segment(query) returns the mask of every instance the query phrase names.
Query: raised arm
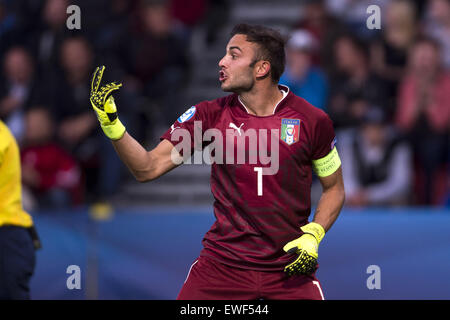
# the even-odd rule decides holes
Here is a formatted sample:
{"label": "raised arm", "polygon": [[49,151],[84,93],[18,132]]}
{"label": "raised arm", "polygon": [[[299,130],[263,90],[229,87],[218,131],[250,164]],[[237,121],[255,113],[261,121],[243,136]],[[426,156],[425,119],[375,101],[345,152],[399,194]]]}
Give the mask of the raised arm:
{"label": "raised arm", "polygon": [[125,128],[118,118],[117,109],[114,100],[112,96],[112,92],[120,88],[122,84],[110,83],[100,87],[102,77],[105,67],[103,66],[96,69],[93,75],[91,83],[91,88],[90,101],[100,123],[102,129],[107,137],[111,139],[113,145],[120,158],[126,165],[138,181],[143,182],[153,180],[174,168],[182,162],[181,157],[170,141],[164,140],[155,148],[150,151],[145,150],[132,136],[127,133]]}
{"label": "raised arm", "polygon": [[132,136],[125,132],[122,138],[118,140],[112,140],[112,143],[116,151],[120,158],[139,182],[145,182],[153,180],[168,172],[177,166],[175,163],[181,163],[181,160],[173,161],[175,158],[181,159],[181,157],[172,144],[172,143],[167,140],[161,141],[155,148],[150,151],[145,150]]}

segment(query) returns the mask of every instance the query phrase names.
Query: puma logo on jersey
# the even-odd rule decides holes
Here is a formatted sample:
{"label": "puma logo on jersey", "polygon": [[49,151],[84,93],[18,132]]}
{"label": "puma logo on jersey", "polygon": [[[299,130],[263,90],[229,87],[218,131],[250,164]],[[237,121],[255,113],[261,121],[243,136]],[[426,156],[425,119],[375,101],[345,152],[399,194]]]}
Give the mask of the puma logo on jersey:
{"label": "puma logo on jersey", "polygon": [[181,127],[176,127],[173,125],[172,124],[170,134],[172,134],[172,132],[176,129]]}
{"label": "puma logo on jersey", "polygon": [[237,130],[240,137],[241,135],[241,128],[244,124],[245,123],[241,123],[241,124],[238,128],[234,123],[230,123],[229,126],[229,127]]}

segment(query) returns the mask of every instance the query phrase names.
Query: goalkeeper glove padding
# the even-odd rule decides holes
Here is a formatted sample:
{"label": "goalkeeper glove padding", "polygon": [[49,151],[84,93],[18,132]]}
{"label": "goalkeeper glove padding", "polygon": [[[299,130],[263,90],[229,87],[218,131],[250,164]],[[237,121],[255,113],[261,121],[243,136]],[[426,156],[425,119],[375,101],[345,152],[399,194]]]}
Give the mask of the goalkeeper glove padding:
{"label": "goalkeeper glove padding", "polygon": [[110,83],[100,87],[100,85],[105,67],[101,66],[96,68],[92,77],[91,84],[90,101],[93,108],[96,113],[97,117],[106,136],[113,140],[117,140],[123,137],[126,130],[124,126],[117,117],[117,110],[113,96],[110,94],[114,91],[119,89],[123,84]]}
{"label": "goalkeeper glove padding", "polygon": [[284,270],[289,276],[297,274],[310,275],[316,270],[318,254],[318,247],[325,234],[325,230],[319,223],[312,222],[300,228],[304,233],[302,236],[286,244],[283,248],[284,252],[298,254],[297,259],[293,262],[286,266]]}

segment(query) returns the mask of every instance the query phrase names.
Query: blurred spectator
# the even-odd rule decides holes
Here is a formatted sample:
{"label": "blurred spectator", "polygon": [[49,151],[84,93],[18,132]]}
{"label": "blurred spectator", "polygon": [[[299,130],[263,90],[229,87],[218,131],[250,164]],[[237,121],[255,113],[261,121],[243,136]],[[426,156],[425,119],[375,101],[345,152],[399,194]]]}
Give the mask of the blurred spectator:
{"label": "blurred spectator", "polygon": [[59,64],[59,49],[65,38],[67,38],[72,31],[68,30],[66,26],[66,20],[68,16],[66,12],[67,8],[71,3],[67,0],[46,0],[43,6],[40,17],[41,21],[41,26],[35,30],[32,36],[29,36],[29,42],[34,54],[35,54],[38,66],[38,73],[44,75],[48,76],[49,73],[53,73],[57,71]]}
{"label": "blurred spectator", "polygon": [[400,86],[396,122],[397,126],[407,134],[414,151],[417,171],[422,172],[424,176],[415,185],[424,187],[417,191],[418,195],[417,204],[435,204],[443,197],[441,187],[445,189],[445,166],[449,161],[448,157],[449,143],[448,137],[450,122],[450,74],[442,69],[438,43],[425,37],[417,41],[410,51],[407,74]]}
{"label": "blurred spectator", "polygon": [[7,125],[15,137],[20,142],[24,133],[23,113],[26,107],[32,102],[38,101],[43,93],[38,86],[37,80],[34,76],[34,65],[30,55],[23,47],[12,47],[6,53],[3,60],[4,78],[0,83],[0,117]]}
{"label": "blurred spectator", "polygon": [[389,85],[389,97],[395,100],[398,83],[404,75],[407,59],[407,54],[409,49],[413,43],[417,34],[418,22],[416,19],[415,6],[411,1],[405,0],[392,0],[386,7],[383,13],[384,21],[381,37],[372,43],[371,48],[371,62],[372,68],[376,74],[382,78]]}
{"label": "blurred spectator", "polygon": [[327,72],[332,69],[332,47],[337,37],[345,31],[345,28],[340,21],[333,16],[328,10],[324,0],[307,0],[301,7],[301,20],[293,26],[293,29],[303,29],[311,33],[318,44],[318,48],[313,54],[312,62],[316,65],[318,65],[325,69]]}
{"label": "blurred spectator", "polygon": [[[102,45],[104,44],[99,42],[105,39],[100,35],[103,33],[116,32],[114,29],[122,27],[121,23],[124,19],[128,18],[127,15],[129,13],[128,9],[134,5],[137,0],[71,0],[68,5],[76,5],[80,7],[81,11],[81,30],[77,31],[82,33],[82,35],[87,38],[96,51],[98,45]],[[116,24],[114,26],[110,23],[112,19],[117,19]],[[75,30],[71,30],[70,33],[74,33]],[[108,28],[113,26],[113,30]]]}
{"label": "blurred spectator", "polygon": [[40,107],[34,107],[27,112],[25,119],[25,123],[26,133],[22,149],[21,147],[22,171],[22,178],[24,187],[28,187],[37,200],[39,207],[49,207],[58,208],[80,203],[81,197],[81,173],[79,168],[74,159],[58,145],[54,141],[54,125],[47,109]]}
{"label": "blurred spectator", "polygon": [[352,33],[361,38],[365,38],[367,39],[376,35],[377,34],[376,30],[372,30],[367,27],[366,22],[369,15],[367,12],[368,7],[372,5],[376,5],[380,7],[381,11],[385,11],[383,9],[390,0],[326,0],[327,7],[330,12],[341,19],[347,26],[349,30],[352,30]]}
{"label": "blurred spectator", "polygon": [[365,44],[356,38],[349,35],[343,35],[338,38],[334,46],[334,62],[337,69],[330,86],[330,97],[327,109],[330,116],[334,122],[335,128],[340,128],[357,126],[368,108],[368,104],[382,107],[384,112],[390,117],[391,110],[388,102],[386,86],[382,80],[370,70],[367,48]]}
{"label": "blurred spectator", "polygon": [[123,34],[124,38],[118,42],[118,48],[119,59],[123,64],[128,75],[125,79],[124,84],[129,90],[133,89],[137,93],[144,95],[150,102],[145,103],[146,113],[153,117],[159,112],[161,119],[154,119],[156,125],[167,125],[177,118],[184,105],[180,106],[179,93],[186,81],[186,75],[188,68],[187,50],[182,39],[178,38],[175,32],[168,5],[163,1],[145,1],[139,8],[139,28],[136,32]]}
{"label": "blurred spectator", "polygon": [[[100,133],[97,120],[89,105],[90,79],[94,69],[92,49],[85,38],[79,36],[67,39],[62,43],[61,52],[61,63],[63,71],[62,78],[56,83],[52,84],[54,91],[52,112],[58,125],[56,131],[57,137],[70,152],[74,155],[86,174],[86,191],[93,201],[99,198],[105,199],[116,191],[120,181],[122,166],[118,157],[114,155],[114,150],[110,142]],[[120,112],[122,121],[127,123],[127,109],[124,104]]]}
{"label": "blurred spectator", "polygon": [[90,76],[93,69],[93,54],[89,45],[84,38],[80,37],[66,39],[62,44],[61,49],[61,63],[63,70],[63,78],[56,84],[55,97],[55,113],[59,120],[59,127],[57,130],[58,137],[64,142],[66,146],[74,147],[85,141],[97,128],[97,121],[90,111],[86,106],[89,95],[90,85]]}
{"label": "blurred spectator", "polygon": [[[170,0],[169,3],[170,12],[173,18],[183,25],[184,27],[191,28],[195,26],[204,16],[204,15],[207,10],[208,4],[209,4],[215,1],[207,0],[192,0],[188,1],[182,0]],[[218,2],[223,2],[222,0]]]}
{"label": "blurred spectator", "polygon": [[231,9],[230,6],[229,0],[209,0],[205,17],[204,21],[206,28],[206,44],[211,45],[216,42],[219,35],[220,30],[226,25],[229,19]]}
{"label": "blurred spectator", "polygon": [[41,1],[15,0],[0,0],[0,57],[2,57],[6,50],[14,46],[27,46],[29,38],[29,34],[35,30],[37,24],[35,17],[39,12],[41,5]]}
{"label": "blurred spectator", "polygon": [[346,191],[346,201],[349,206],[361,206],[374,205],[378,206],[389,205],[407,205],[409,200],[412,169],[412,158],[411,151],[408,145],[400,140],[393,127],[388,125],[381,109],[372,106],[363,117],[361,125],[356,128],[341,132],[338,138],[342,160],[344,182]]}
{"label": "blurred spectator", "polygon": [[313,105],[324,110],[326,105],[328,86],[326,77],[320,68],[312,65],[312,56],[317,48],[317,44],[314,38],[308,31],[302,30],[297,30],[292,33],[286,47],[286,69],[280,80],[280,83],[289,86],[292,92],[306,100]]}
{"label": "blurred spectator", "polygon": [[[185,46],[188,47],[190,42],[192,29],[206,17],[207,20],[210,15],[205,15],[210,1],[213,5],[215,2],[222,2],[224,1],[200,0],[192,0],[188,1],[182,0],[171,0],[167,1],[170,14],[173,20],[173,25],[174,31],[181,39],[185,41]],[[216,21],[212,21],[212,23],[216,23],[222,20],[220,15],[215,15]],[[222,15],[226,16],[225,10]]]}
{"label": "blurred spectator", "polygon": [[443,61],[443,65],[450,71],[450,0],[429,0],[427,4],[427,18],[425,22],[425,30],[426,34],[433,38],[437,40],[441,47],[441,53]]}
{"label": "blurred spectator", "polygon": [[[98,27],[97,36],[94,40],[95,49],[102,58],[103,59],[108,59],[111,54],[110,49],[114,47],[116,41],[120,41],[120,39],[125,30],[129,30],[130,22],[134,17],[133,13],[136,9],[139,0],[106,0],[108,4],[101,7],[105,8],[106,7],[108,11],[105,21],[101,21],[102,24]],[[91,14],[94,20],[98,22],[95,15]],[[90,1],[91,5],[95,4]],[[96,12],[95,10],[88,12]],[[92,34],[90,31],[88,34]]]}

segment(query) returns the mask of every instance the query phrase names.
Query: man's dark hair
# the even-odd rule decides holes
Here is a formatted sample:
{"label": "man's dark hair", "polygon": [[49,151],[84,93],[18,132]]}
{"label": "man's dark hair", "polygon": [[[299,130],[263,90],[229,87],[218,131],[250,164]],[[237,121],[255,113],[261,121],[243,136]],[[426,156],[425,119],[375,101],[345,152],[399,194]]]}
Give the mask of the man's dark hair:
{"label": "man's dark hair", "polygon": [[233,29],[231,32],[231,37],[237,34],[241,34],[246,36],[246,40],[258,44],[259,49],[256,54],[255,61],[251,64],[253,65],[260,60],[265,60],[269,62],[271,66],[270,73],[273,82],[277,84],[284,71],[286,62],[285,51],[286,38],[281,35],[280,32],[270,28],[258,25],[238,24]]}

